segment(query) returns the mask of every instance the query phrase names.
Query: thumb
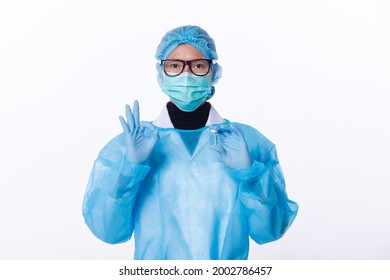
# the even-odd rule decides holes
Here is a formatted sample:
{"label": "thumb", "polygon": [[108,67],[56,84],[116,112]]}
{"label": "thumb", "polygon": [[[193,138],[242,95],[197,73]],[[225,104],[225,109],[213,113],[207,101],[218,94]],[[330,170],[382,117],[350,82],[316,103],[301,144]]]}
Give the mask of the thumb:
{"label": "thumb", "polygon": [[157,140],[159,137],[158,132],[159,132],[157,128],[151,123],[150,122],[142,121],[141,124],[141,126],[149,130],[151,133],[150,137],[154,139],[155,140]]}
{"label": "thumb", "polygon": [[226,150],[220,145],[211,145],[210,147],[211,149],[216,151],[222,155],[220,156],[225,156],[226,152]]}

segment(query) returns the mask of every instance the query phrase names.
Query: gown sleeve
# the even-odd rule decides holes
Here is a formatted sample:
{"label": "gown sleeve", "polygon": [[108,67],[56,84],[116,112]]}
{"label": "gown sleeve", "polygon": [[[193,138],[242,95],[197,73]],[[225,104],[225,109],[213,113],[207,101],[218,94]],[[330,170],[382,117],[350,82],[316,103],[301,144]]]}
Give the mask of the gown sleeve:
{"label": "gown sleeve", "polygon": [[298,204],[288,198],[286,190],[284,177],[279,162],[275,146],[267,139],[259,133],[254,134],[249,134],[248,140],[248,134],[244,133],[248,144],[253,163],[249,169],[233,170],[233,177],[238,181],[239,189],[239,197],[244,206],[248,225],[249,235],[256,243],[261,244],[270,242],[281,238],[291,225],[296,217],[298,210]]}
{"label": "gown sleeve", "polygon": [[148,165],[136,165],[126,160],[124,147],[123,134],[121,134],[108,143],[100,152],[94,163],[89,179],[84,198],[82,210],[85,222],[94,235],[103,241],[112,244],[124,242],[131,238],[133,230],[133,212],[134,204],[138,189],[140,184],[150,169]]}

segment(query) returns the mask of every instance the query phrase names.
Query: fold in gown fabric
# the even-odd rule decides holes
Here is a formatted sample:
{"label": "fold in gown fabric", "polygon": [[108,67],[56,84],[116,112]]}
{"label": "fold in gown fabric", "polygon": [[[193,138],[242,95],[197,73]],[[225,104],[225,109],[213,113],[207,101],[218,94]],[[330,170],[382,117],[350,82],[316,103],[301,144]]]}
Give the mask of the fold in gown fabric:
{"label": "fold in gown fabric", "polygon": [[243,132],[253,163],[249,169],[232,170],[225,166],[218,153],[210,148],[210,127],[193,130],[183,130],[159,127],[159,139],[148,161],[141,165],[135,165],[126,160],[124,135],[120,134],[108,143],[101,151],[93,166],[83,204],[83,212],[86,223],[95,236],[108,243],[120,243],[129,240],[134,233],[135,243],[134,259],[248,259],[249,238],[260,244],[270,242],[281,238],[293,222],[298,210],[298,205],[288,198],[285,188],[285,184],[274,144],[252,127],[238,123],[233,124]]}

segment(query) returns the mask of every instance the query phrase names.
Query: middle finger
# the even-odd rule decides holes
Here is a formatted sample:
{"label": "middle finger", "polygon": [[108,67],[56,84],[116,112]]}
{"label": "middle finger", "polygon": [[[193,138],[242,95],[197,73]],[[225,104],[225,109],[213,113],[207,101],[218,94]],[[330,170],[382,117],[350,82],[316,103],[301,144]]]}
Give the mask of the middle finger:
{"label": "middle finger", "polygon": [[129,105],[126,105],[126,116],[128,124],[128,126],[130,130],[134,130],[134,119],[131,109]]}

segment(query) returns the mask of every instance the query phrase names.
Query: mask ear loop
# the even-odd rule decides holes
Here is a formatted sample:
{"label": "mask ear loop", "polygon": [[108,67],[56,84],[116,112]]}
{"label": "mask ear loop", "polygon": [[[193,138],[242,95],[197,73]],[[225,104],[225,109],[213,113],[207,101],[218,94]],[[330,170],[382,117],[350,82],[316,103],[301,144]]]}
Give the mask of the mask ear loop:
{"label": "mask ear loop", "polygon": [[211,90],[210,95],[209,93],[206,99],[206,101],[212,98],[215,92],[215,87],[212,85],[215,83],[213,83],[215,68],[214,68],[216,64],[215,61],[216,60],[212,60],[210,68],[209,73],[211,77]]}
{"label": "mask ear loop", "polygon": [[161,88],[162,88],[163,76],[162,71],[163,73],[162,69],[162,65],[161,60],[160,62],[156,62],[157,76],[157,80],[160,87]]}
{"label": "mask ear loop", "polygon": [[217,62],[213,60],[213,62],[211,66],[212,72],[212,83],[213,85],[216,84],[221,77],[222,75],[222,68]]}

